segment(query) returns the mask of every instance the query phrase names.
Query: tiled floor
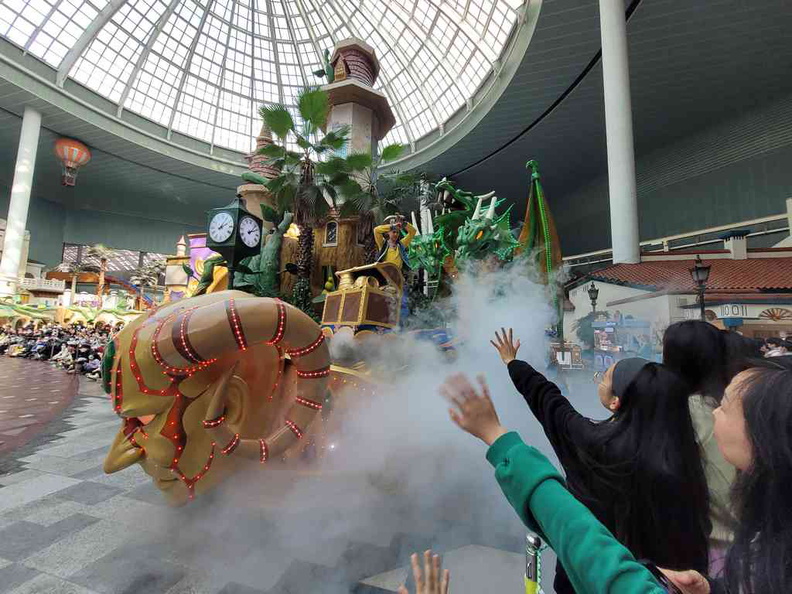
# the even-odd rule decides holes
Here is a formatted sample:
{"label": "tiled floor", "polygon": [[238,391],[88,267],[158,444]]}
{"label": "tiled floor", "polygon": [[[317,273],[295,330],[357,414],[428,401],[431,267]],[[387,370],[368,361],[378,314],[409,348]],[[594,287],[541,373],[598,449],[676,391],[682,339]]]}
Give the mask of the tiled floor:
{"label": "tiled floor", "polygon": [[57,418],[64,409],[73,399],[77,391],[78,381],[76,377],[68,374],[48,363],[1,356],[0,361],[0,456],[28,442],[42,430],[52,419]]}
{"label": "tiled floor", "polygon": [[[420,517],[405,521],[397,497],[387,493],[358,500],[361,489],[372,489],[371,483],[355,482],[361,477],[317,476],[282,471],[255,485],[245,484],[246,478],[235,479],[243,491],[256,496],[243,502],[211,496],[180,509],[169,508],[138,466],[107,476],[100,466],[119,424],[98,384],[84,381],[71,405],[26,445],[0,457],[0,594],[265,594],[326,594],[386,592],[393,590],[360,581],[407,566],[410,553],[430,546],[442,553],[475,545],[490,547],[489,555],[503,554],[503,564],[516,567],[514,554],[520,554],[524,534],[518,522],[507,532],[475,531],[465,515],[445,526],[440,536],[436,530],[428,530]],[[29,361],[11,362],[0,357],[0,372],[9,379],[25,365],[28,398],[36,395],[28,386],[47,384],[30,376],[39,373],[50,379],[48,366]],[[483,592],[472,577],[454,584],[454,594]],[[486,581],[486,572],[473,571]],[[60,378],[68,388],[71,380]]]}

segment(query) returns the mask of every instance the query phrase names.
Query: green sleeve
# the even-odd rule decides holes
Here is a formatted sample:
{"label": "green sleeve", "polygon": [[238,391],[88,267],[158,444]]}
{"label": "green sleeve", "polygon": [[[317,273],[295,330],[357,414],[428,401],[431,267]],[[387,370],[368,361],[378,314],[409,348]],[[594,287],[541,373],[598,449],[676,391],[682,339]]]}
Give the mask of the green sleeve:
{"label": "green sleeve", "polygon": [[664,590],[655,579],[586,507],[565,489],[562,477],[544,455],[534,448],[524,444],[517,433],[511,432],[502,436],[492,444],[487,453],[487,459],[495,468],[496,478],[503,492],[526,526],[541,536],[554,550],[578,594],[666,594]]}

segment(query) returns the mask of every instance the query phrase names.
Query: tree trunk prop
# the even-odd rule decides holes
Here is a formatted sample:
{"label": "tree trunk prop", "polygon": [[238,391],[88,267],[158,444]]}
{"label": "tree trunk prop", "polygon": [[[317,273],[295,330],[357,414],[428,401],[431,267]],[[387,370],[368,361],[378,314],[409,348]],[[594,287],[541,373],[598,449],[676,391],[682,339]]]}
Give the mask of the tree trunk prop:
{"label": "tree trunk prop", "polygon": [[311,282],[311,278],[313,254],[313,229],[310,224],[304,223],[300,228],[300,234],[298,240],[298,249],[297,266],[299,270],[299,276],[297,281],[294,286],[292,296],[292,304],[297,307],[305,313],[315,319],[316,317],[312,301]]}
{"label": "tree trunk prop", "polygon": [[293,214],[286,212],[280,224],[274,228],[268,239],[262,243],[260,254],[244,260],[241,262],[251,270],[254,274],[235,273],[234,288],[249,292],[259,297],[277,297],[281,294],[279,289],[280,255],[283,236],[288,229],[293,219]]}

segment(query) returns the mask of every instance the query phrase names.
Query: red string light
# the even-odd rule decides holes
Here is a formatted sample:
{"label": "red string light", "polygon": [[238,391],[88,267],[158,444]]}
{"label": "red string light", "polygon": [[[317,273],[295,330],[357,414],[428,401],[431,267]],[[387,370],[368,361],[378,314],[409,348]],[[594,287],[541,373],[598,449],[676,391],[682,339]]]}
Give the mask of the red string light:
{"label": "red string light", "polygon": [[272,339],[265,344],[272,346],[279,344],[278,343],[282,340],[285,333],[286,312],[286,308],[282,301],[276,299],[276,303],[278,315],[278,321],[275,333]]}
{"label": "red string light", "polygon": [[302,430],[292,421],[286,418],[285,423],[299,440],[303,435]]}
{"label": "red string light", "polygon": [[123,395],[121,362],[119,357],[119,364],[116,373],[115,384],[112,399],[113,406],[115,413],[119,415],[121,414]]}
{"label": "red string light", "polygon": [[296,358],[310,354],[322,345],[325,339],[325,335],[320,333],[319,337],[312,343],[304,348],[291,350],[286,350],[290,357]]}
{"label": "red string light", "polygon": [[235,340],[239,349],[243,351],[247,349],[247,343],[241,323],[241,321],[235,307],[235,302],[234,298],[230,298],[225,304],[227,317]]}
{"label": "red string light", "polygon": [[207,429],[215,428],[221,425],[225,420],[225,414],[221,415],[221,416],[211,420],[206,420],[202,421],[203,427]]}
{"label": "red string light", "polygon": [[263,439],[259,439],[260,449],[260,463],[265,463],[269,456],[269,450],[265,440]]}
{"label": "red string light", "polygon": [[[197,307],[192,307],[185,312],[180,318],[179,326],[179,333],[178,338],[172,331],[172,339],[177,350],[184,358],[199,364],[194,366],[185,368],[181,368],[169,365],[161,354],[159,347],[159,335],[164,327],[178,312],[171,313],[158,323],[152,338],[151,350],[153,358],[163,370],[163,375],[178,376],[186,375],[190,376],[214,363],[218,359],[212,359],[204,361],[193,351],[185,333],[187,322],[192,313]],[[174,330],[178,324],[174,323]]]}
{"label": "red string light", "polygon": [[322,410],[322,404],[318,402],[312,400],[304,399],[300,397],[296,397],[296,402],[301,405],[315,410]]}
{"label": "red string light", "polygon": [[191,344],[187,330],[191,318],[197,306],[188,309],[180,315],[178,325],[174,323],[172,327],[172,338],[174,345],[179,353],[186,359],[194,363],[202,363],[203,359],[195,350]]}
{"label": "red string light", "polygon": [[330,375],[330,366],[314,371],[307,371],[297,370],[297,376],[301,378],[306,378],[308,379],[325,377]]}
{"label": "red string light", "polygon": [[240,442],[240,436],[237,432],[232,439],[226,447],[221,450],[221,453],[225,455],[230,455],[236,448]]}
{"label": "red string light", "polygon": [[213,461],[216,443],[212,442],[211,447],[211,451],[207,462],[200,472],[190,479],[178,468],[171,468],[176,473],[178,478],[184,483],[188,490],[188,500],[194,500],[194,488],[196,483],[202,479],[209,470]]}
{"label": "red string light", "polygon": [[273,400],[275,392],[276,392],[280,384],[284,370],[285,364],[285,360],[284,353],[282,347],[276,346],[278,357],[278,368],[276,378],[272,389],[269,395],[269,400]]}

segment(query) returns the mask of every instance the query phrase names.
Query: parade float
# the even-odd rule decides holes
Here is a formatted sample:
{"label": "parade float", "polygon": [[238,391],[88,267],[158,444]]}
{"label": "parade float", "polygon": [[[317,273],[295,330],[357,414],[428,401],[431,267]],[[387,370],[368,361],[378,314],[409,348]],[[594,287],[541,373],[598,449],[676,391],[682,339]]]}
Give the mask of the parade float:
{"label": "parade float", "polygon": [[[529,163],[531,187],[521,233],[511,229],[511,209],[492,192],[476,196],[445,178],[430,186],[423,179],[411,205],[400,204],[378,188],[377,167],[401,152],[397,145],[376,149],[395,121],[386,97],[371,87],[380,68],[373,49],[357,39],[340,43],[328,60],[325,87],[305,89],[297,99],[299,119],[282,106],[262,107],[263,126],[235,199],[207,213],[207,232],[182,239],[166,264],[166,303],[137,317],[114,337],[103,358],[103,384],[122,423],[103,466],[108,474],[139,463],[170,503],[179,505],[216,487],[244,468],[301,467],[328,453],[346,409],[358,406],[401,369],[372,368],[372,354],[389,341],[425,339],[452,357],[455,342],[442,320],[415,314],[437,305],[453,288],[454,279],[462,272],[508,265],[536,271],[556,306],[563,301],[556,280],[560,264],[558,241],[534,161]],[[288,149],[294,138],[302,153]],[[400,208],[419,211],[403,215]]]}

